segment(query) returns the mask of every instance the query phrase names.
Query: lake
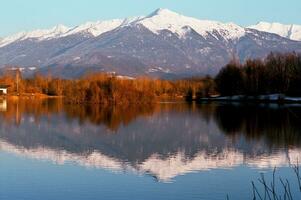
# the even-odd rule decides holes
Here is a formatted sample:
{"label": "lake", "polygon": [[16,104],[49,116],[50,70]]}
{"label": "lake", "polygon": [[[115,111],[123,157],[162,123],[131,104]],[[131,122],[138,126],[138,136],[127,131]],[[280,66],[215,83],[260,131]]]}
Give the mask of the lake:
{"label": "lake", "polygon": [[[252,199],[252,181],[261,188],[257,180],[262,172],[269,182],[275,167],[277,180],[281,177],[289,180],[293,195],[301,198],[297,186],[297,180],[289,164],[296,164],[301,157],[301,105],[255,104],[227,104],[223,103],[193,104],[167,102],[142,107],[137,105],[112,107],[104,107],[100,105],[66,105],[61,100],[50,99],[48,100],[0,100],[0,199],[13,200],[37,200],[46,199],[61,200],[70,199],[74,200],[81,199],[89,200],[104,199],[174,200],[207,199],[213,200],[226,199],[227,194],[231,200]],[[282,186],[277,184],[277,189],[282,192]]]}

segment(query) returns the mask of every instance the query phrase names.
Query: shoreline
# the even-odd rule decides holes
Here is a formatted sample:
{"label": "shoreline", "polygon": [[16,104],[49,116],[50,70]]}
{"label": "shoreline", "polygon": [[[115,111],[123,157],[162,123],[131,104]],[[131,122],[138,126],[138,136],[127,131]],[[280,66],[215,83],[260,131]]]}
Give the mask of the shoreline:
{"label": "shoreline", "polygon": [[39,94],[40,93],[36,94],[19,94],[21,95],[14,94],[2,95],[1,94],[0,99],[44,99],[61,98],[65,98],[62,96],[51,96],[43,94]]}
{"label": "shoreline", "polygon": [[224,96],[214,97],[202,98],[196,101],[201,101],[199,102],[206,101],[213,101],[232,102],[250,102],[255,103],[253,102],[264,103],[277,103],[281,104],[286,103],[296,103],[301,104],[301,97],[293,97],[287,96],[283,94],[273,94],[269,95],[265,95],[251,96],[242,95]]}
{"label": "shoreline", "polygon": [[[161,97],[155,99],[154,103],[173,103],[184,102],[188,103],[195,102],[231,102],[252,103],[269,103],[286,104],[293,103],[297,104],[301,104],[301,97],[294,97],[286,96],[282,94],[270,94],[272,95],[268,95],[248,96],[244,95],[222,96],[210,97],[204,98],[200,98],[198,99],[194,98],[191,100],[185,100],[185,98],[184,97],[180,98],[179,97],[173,98],[159,98]],[[23,99],[62,99],[67,97],[61,96],[51,96],[43,94],[22,94],[18,95],[12,94],[8,94],[10,95],[4,95],[0,96],[0,99],[10,99],[14,100]],[[85,103],[89,104],[91,103],[87,102]]]}

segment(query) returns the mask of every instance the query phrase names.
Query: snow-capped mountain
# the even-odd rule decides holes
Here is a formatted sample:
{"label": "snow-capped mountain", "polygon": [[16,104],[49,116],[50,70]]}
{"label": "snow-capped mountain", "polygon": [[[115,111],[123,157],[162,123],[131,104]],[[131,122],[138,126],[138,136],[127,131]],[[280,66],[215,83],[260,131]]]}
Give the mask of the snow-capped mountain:
{"label": "snow-capped mountain", "polygon": [[286,25],[278,23],[259,22],[258,24],[250,26],[249,28],[255,29],[261,31],[277,34],[283,37],[293,40],[301,41],[301,25],[289,24],[291,25]]}
{"label": "snow-capped mountain", "polygon": [[166,9],[159,9],[145,17],[138,17],[122,19],[117,19],[105,21],[90,22],[71,28],[67,27],[63,25],[58,25],[50,29],[41,30],[37,30],[30,32],[21,32],[11,36],[4,38],[0,43],[0,48],[14,42],[29,39],[34,39],[43,40],[63,37],[79,33],[85,33],[93,35],[95,37],[121,26],[126,26],[135,24],[139,24],[143,25],[156,34],[163,30],[168,30],[179,35],[180,36],[184,36],[187,30],[186,27],[189,27],[193,29],[198,33],[203,36],[208,36],[209,33],[215,31],[219,31],[223,34],[225,38],[231,39],[235,39],[239,38],[244,35],[245,31],[244,28],[232,23],[226,24],[214,21],[203,20],[199,20],[194,18],[184,16]]}
{"label": "snow-capped mountain", "polygon": [[105,21],[89,22],[86,23],[81,25],[70,28],[63,25],[58,25],[50,29],[36,30],[29,32],[21,32],[5,38],[0,38],[0,47],[2,47],[10,44],[14,42],[22,41],[28,39],[35,39],[40,41],[50,39],[65,37],[69,35],[75,35],[73,34],[83,33],[90,34],[96,37],[100,35],[105,32],[112,30],[120,26],[128,24],[133,21],[134,21],[140,18],[134,18],[132,19],[118,19]]}
{"label": "snow-capped mountain", "polygon": [[214,21],[203,20],[199,20],[194,18],[184,16],[166,9],[159,9],[154,12],[140,21],[138,23],[143,25],[153,32],[158,33],[163,30],[168,30],[179,35],[180,37],[185,36],[187,31],[187,27],[191,28],[199,34],[205,37],[214,32],[217,31],[227,39],[237,39],[245,34],[245,29],[233,23],[225,24]]}
{"label": "snow-capped mountain", "polygon": [[137,18],[117,19],[107,21],[89,22],[85,23],[85,24],[77,26],[73,28],[66,32],[62,35],[60,36],[62,37],[79,33],[85,33],[93,35],[95,37],[96,37],[104,33],[112,30],[116,28],[121,26],[125,26],[129,24],[134,21],[138,20],[139,18],[138,16]]}
{"label": "snow-capped mountain", "polygon": [[21,32],[11,36],[5,38],[1,40],[0,41],[0,47],[2,47],[10,44],[14,42],[20,41],[28,39],[36,39],[41,41],[42,40],[55,38],[60,37],[69,30],[69,28],[63,25],[58,25],[50,29],[41,30],[37,30],[30,32]]}
{"label": "snow-capped mountain", "polygon": [[13,65],[19,65],[26,68],[35,67],[41,73],[45,72],[66,77],[76,77],[91,71],[114,72],[122,75],[131,76],[147,75],[164,77],[175,76],[189,76],[197,74],[216,74],[220,68],[230,61],[234,56],[238,57],[243,61],[248,58],[262,58],[272,51],[281,51],[285,52],[294,51],[301,52],[301,42],[295,41],[270,33],[242,27],[233,23],[223,23],[214,21],[202,20],[184,16],[166,9],[159,9],[144,17],[138,17],[105,21],[91,22],[71,28],[60,25],[48,30],[38,30],[30,32],[22,32],[0,40],[0,66]]}

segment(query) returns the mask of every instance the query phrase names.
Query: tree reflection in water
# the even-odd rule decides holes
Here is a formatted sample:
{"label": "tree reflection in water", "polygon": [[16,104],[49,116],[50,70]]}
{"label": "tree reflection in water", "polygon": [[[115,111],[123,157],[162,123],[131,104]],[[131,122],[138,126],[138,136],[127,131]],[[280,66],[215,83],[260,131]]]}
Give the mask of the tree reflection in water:
{"label": "tree reflection in water", "polygon": [[169,103],[154,104],[142,107],[135,105],[124,107],[117,106],[113,107],[104,107],[100,105],[71,105],[65,104],[59,99],[43,100],[8,100],[6,111],[0,113],[0,140],[2,149],[40,158],[46,157],[61,163],[70,160],[86,165],[124,170],[123,168],[133,168],[139,171],[148,172],[162,180],[167,180],[178,175],[198,170],[205,170],[213,168],[227,168],[245,164],[259,167],[275,165],[285,165],[293,158],[297,158],[300,154],[301,135],[300,128],[301,107],[290,105],[219,104],[215,103],[205,104]]}
{"label": "tree reflection in water", "polygon": [[13,123],[19,126],[22,122],[22,116],[31,115],[37,123],[44,117],[61,114],[65,116],[66,120],[78,120],[79,124],[84,124],[88,122],[95,125],[104,125],[111,130],[117,132],[121,125],[125,127],[140,117],[150,117],[159,113],[192,113],[208,123],[213,120],[218,126],[223,133],[233,138],[238,135],[243,135],[250,140],[256,140],[265,139],[271,147],[274,145],[281,147],[300,145],[301,139],[301,106],[291,105],[265,104],[255,105],[257,104],[218,104],[214,103],[208,104],[165,103],[161,104],[150,104],[146,106],[133,105],[127,106],[104,106],[96,104],[76,105],[64,104],[62,99],[43,99],[39,100],[10,100],[5,102],[6,108],[0,112],[1,119],[7,123]]}
{"label": "tree reflection in water", "polygon": [[228,135],[233,136],[242,134],[250,140],[257,140],[264,139],[271,148],[275,146],[278,148],[283,148],[291,146],[300,146],[301,140],[301,107],[292,105],[264,104],[258,105],[250,104],[246,105],[236,104],[227,104],[223,105],[218,105],[215,110],[214,115],[216,122],[223,132]]}

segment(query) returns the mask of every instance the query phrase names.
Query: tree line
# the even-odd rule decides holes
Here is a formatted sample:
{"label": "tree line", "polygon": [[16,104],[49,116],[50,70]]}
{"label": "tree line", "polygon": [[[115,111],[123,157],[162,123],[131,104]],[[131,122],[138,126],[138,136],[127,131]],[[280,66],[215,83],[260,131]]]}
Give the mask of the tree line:
{"label": "tree line", "polygon": [[296,53],[270,53],[264,60],[258,59],[252,59],[248,60],[243,64],[241,64],[237,61],[232,61],[219,72],[215,79],[216,90],[223,96],[240,95],[253,95],[253,96],[279,93],[291,96],[301,96],[301,55]]}
{"label": "tree line", "polygon": [[100,73],[87,75],[81,78],[69,80],[65,79],[53,78],[50,76],[43,76],[37,74],[30,78],[22,78],[20,71],[8,71],[0,77],[0,83],[3,84],[9,85],[9,94],[14,95],[36,95],[41,94],[51,96],[63,96],[66,103],[83,104],[83,103],[102,104],[109,104],[113,105],[120,104],[146,104],[154,102],[159,99],[170,99],[185,98],[188,100],[192,100],[198,95],[204,95],[210,91],[206,89],[209,78],[195,78],[176,80],[162,80],[143,77],[133,79],[115,76],[110,74]]}
{"label": "tree line", "polygon": [[84,103],[117,105],[115,104],[146,104],[154,102],[160,99],[185,99],[189,101],[203,97],[209,97],[213,95],[219,94],[223,96],[242,95],[253,95],[251,96],[281,93],[290,96],[301,96],[301,55],[296,53],[287,53],[283,54],[277,53],[271,53],[264,59],[250,59],[242,64],[235,60],[223,67],[214,79],[209,76],[205,77],[196,77],[187,79],[175,80],[166,80],[154,79],[146,77],[135,78],[131,79],[104,73],[99,73],[87,75],[81,78],[69,80],[69,79],[52,78],[50,75],[44,76],[37,74],[30,78],[22,78],[21,70],[8,71],[0,77],[0,85],[9,85],[9,94],[25,95],[40,94],[51,96],[63,96],[67,103],[83,104]]}

